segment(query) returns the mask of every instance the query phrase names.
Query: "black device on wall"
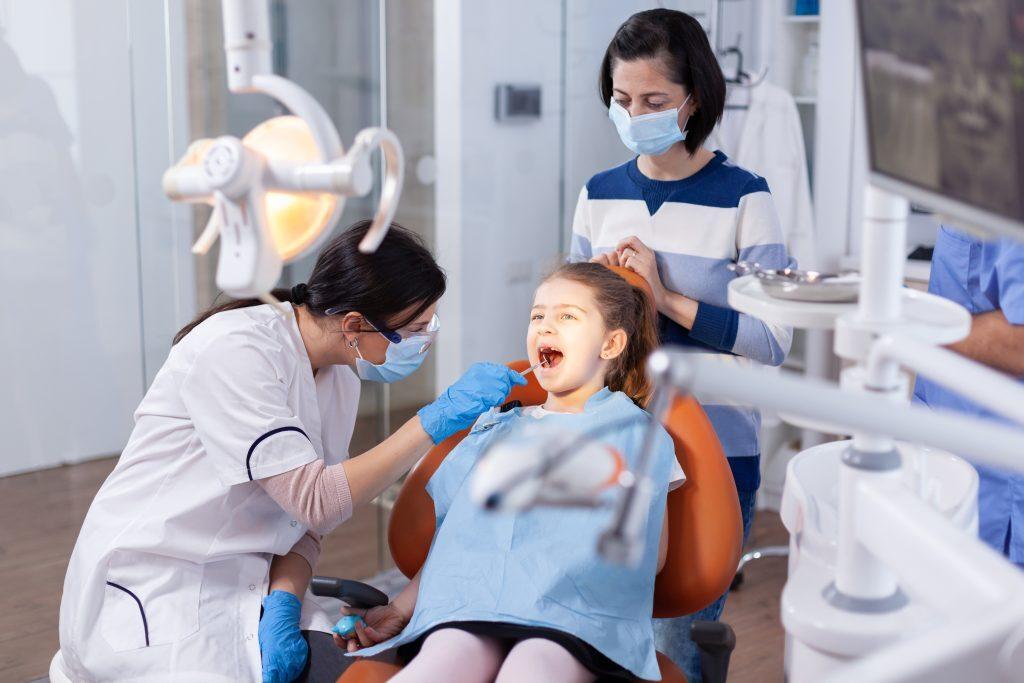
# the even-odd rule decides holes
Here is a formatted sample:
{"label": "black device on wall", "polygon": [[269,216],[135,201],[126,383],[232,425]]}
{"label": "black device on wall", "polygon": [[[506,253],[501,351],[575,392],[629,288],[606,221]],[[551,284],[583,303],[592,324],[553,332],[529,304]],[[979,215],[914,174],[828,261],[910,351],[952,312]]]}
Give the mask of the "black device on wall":
{"label": "black device on wall", "polygon": [[536,84],[498,84],[495,88],[495,119],[499,122],[518,122],[536,120],[541,117],[541,86]]}

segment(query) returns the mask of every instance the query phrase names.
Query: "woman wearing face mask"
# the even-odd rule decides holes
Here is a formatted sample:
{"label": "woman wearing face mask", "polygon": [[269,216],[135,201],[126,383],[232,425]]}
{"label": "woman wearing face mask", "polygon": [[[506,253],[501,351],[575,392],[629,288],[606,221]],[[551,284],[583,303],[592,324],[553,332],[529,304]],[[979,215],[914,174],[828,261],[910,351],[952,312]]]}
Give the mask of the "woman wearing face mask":
{"label": "woman wearing face mask", "polygon": [[[792,330],[760,321],[728,307],[727,285],[735,276],[727,267],[738,260],[753,261],[768,269],[791,265],[766,180],[731,163],[722,152],[709,150],[701,146],[724,113],[725,80],[702,26],[687,14],[663,8],[633,14],[617,31],[606,52],[599,77],[601,97],[624,145],[637,155],[627,163],[595,175],[582,189],[574,218],[571,260],[590,260],[627,267],[647,279],[655,294],[661,343],[685,346],[694,352],[717,354],[729,361],[780,365],[789,351]],[[759,478],[759,412],[751,406],[703,404],[730,461],[743,514],[745,537],[749,530]],[[699,658],[688,634],[691,619],[718,619],[724,605],[724,597],[696,616],[655,622],[658,648],[673,658],[691,680],[700,680]]]}
{"label": "woman wearing face mask", "polygon": [[408,470],[428,449],[502,401],[522,377],[502,366],[480,363],[377,447],[349,458],[348,449],[358,406],[360,380],[394,382],[418,369],[439,327],[435,307],[445,288],[445,276],[415,235],[393,226],[375,254],[361,254],[357,248],[369,225],[362,222],[338,236],[321,251],[308,283],[273,292],[293,313],[287,316],[256,301],[234,301],[205,312],[177,335],[172,350],[135,414],[135,428],[115,468],[98,493],[86,517],[67,572],[60,614],[60,667],[72,681],[155,680],[292,681],[302,672],[310,650],[300,630],[301,604],[319,552],[320,536],[347,519],[356,505],[370,501]]}

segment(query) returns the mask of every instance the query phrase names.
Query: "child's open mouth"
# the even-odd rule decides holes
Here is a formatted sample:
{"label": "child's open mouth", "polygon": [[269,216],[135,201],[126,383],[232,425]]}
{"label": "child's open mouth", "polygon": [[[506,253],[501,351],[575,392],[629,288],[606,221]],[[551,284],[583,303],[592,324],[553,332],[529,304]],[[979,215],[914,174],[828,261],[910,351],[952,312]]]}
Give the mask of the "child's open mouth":
{"label": "child's open mouth", "polygon": [[539,359],[545,364],[539,369],[544,370],[550,370],[555,368],[562,362],[563,356],[562,351],[553,346],[547,345],[543,345],[538,348]]}

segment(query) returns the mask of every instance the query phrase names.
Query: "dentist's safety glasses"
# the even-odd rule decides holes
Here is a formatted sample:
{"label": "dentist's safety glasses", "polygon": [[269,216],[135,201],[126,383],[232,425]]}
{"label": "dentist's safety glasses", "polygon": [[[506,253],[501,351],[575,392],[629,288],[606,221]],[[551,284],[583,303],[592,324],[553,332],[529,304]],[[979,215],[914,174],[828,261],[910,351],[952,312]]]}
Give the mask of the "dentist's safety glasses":
{"label": "dentist's safety glasses", "polygon": [[[418,348],[417,354],[425,353],[432,345],[435,340],[440,329],[439,316],[435,312],[425,329],[418,331],[411,331],[407,329],[393,330],[376,321],[364,317],[369,325],[393,344],[398,344],[404,339],[424,337],[423,344]],[[330,308],[325,311],[326,315],[335,315],[342,312],[340,308]]]}

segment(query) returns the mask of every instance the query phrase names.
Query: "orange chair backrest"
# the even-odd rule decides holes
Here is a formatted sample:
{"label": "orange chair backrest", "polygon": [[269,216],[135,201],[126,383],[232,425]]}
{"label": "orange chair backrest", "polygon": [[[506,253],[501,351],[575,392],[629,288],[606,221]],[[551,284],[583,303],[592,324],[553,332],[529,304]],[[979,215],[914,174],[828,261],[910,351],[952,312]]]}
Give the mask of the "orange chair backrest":
{"label": "orange chair backrest", "polygon": [[[675,443],[677,458],[687,476],[687,482],[668,495],[669,540],[666,564],[656,579],[653,616],[660,618],[679,616],[702,609],[723,594],[733,579],[742,548],[742,520],[734,481],[722,448],[711,424],[698,402],[691,397],[676,398],[664,422]],[[436,526],[433,502],[425,490],[425,485],[444,459],[469,431],[463,430],[434,447],[407,478],[392,511],[388,532],[389,545],[396,565],[408,578],[414,576],[425,562]],[[546,393],[531,373],[527,386],[516,386],[506,400],[519,400],[525,406],[542,404],[546,399]],[[612,269],[650,294],[646,281],[631,271]],[[509,363],[518,372],[530,365],[526,360]]]}

